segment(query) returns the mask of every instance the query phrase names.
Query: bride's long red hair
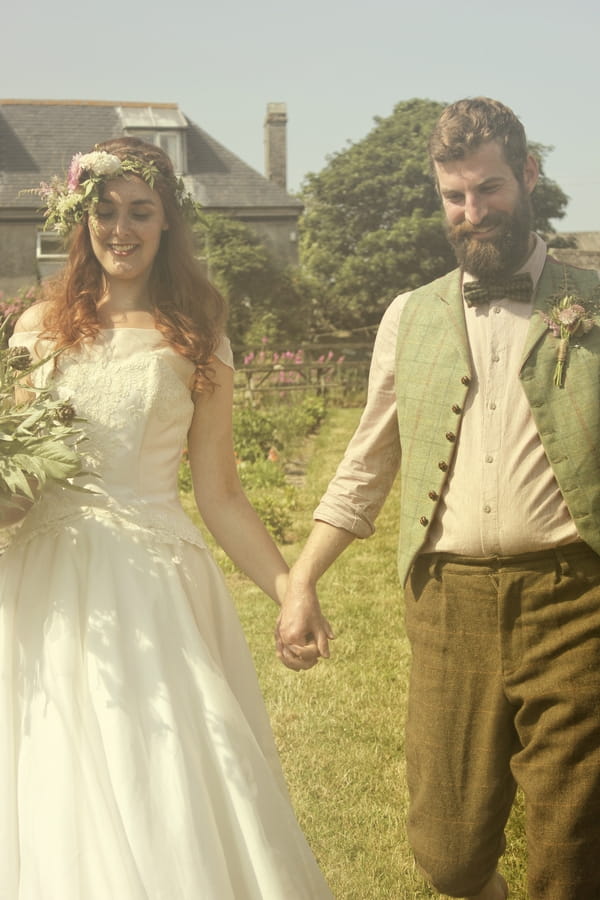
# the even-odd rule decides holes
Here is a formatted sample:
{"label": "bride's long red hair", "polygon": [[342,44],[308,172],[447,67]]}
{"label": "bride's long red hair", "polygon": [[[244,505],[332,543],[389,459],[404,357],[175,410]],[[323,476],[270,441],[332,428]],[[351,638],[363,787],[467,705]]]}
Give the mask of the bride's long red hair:
{"label": "bride's long red hair", "polygon": [[[130,136],[98,144],[95,149],[105,151],[122,159],[136,159],[145,164],[153,164],[158,171],[153,186],[161,198],[168,226],[162,234],[160,246],[153,265],[149,285],[152,310],[157,327],[172,347],[195,364],[196,370],[195,388],[200,389],[211,381],[211,359],[223,330],[226,316],[226,305],[222,296],[206,277],[201,265],[194,255],[192,231],[181,210],[176,193],[177,181],[170,158],[159,148]],[[94,340],[101,330],[97,305],[104,291],[103,271],[92,250],[86,214],[85,220],[74,230],[70,240],[68,260],[63,270],[45,286],[44,298],[49,300],[44,313],[44,334],[55,342],[58,350]]]}

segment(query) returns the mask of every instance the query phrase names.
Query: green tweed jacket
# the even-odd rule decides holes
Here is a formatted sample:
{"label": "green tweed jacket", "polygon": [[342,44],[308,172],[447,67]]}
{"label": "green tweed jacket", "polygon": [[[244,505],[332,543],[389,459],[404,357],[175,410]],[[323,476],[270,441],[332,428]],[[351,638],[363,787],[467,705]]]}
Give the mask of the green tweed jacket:
{"label": "green tweed jacket", "polygon": [[[473,375],[462,300],[459,269],[413,292],[402,313],[399,327],[396,360],[396,394],[402,457],[400,473],[401,497],[398,567],[401,581],[404,585],[411,566],[424,543],[448,474],[460,430],[462,413]],[[600,554],[600,325],[571,341],[564,388],[553,385],[558,343],[539,314],[553,298],[575,290],[584,299],[598,293],[598,273],[563,265],[548,256],[537,289],[527,336],[520,377],[538,432],[562,493],[582,539]]]}

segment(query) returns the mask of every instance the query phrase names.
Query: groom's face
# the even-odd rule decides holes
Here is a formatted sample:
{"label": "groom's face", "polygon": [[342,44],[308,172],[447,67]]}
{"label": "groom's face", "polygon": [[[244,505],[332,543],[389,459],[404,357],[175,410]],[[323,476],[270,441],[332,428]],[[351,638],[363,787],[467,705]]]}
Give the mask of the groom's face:
{"label": "groom's face", "polygon": [[505,158],[503,146],[494,140],[481,144],[475,151],[461,159],[435,163],[435,171],[446,219],[447,236],[455,251],[459,265],[474,276],[486,280],[504,277],[513,272],[525,261],[528,253],[532,219],[530,197],[538,177],[538,167],[533,157],[529,157],[525,165],[522,180],[518,179]]}

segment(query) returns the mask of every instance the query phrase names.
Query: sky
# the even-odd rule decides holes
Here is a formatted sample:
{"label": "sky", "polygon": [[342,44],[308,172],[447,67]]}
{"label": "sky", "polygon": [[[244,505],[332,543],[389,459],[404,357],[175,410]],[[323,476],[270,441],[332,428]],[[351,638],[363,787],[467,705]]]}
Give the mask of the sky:
{"label": "sky", "polygon": [[39,2],[12,4],[5,21],[0,59],[0,97],[7,99],[70,99],[177,103],[183,113],[256,170],[264,172],[263,125],[268,102],[286,102],[288,114],[288,190],[298,191],[306,174],[322,170],[330,156],[363,138],[374,126],[374,118],[389,116],[397,103],[416,97],[448,103],[466,96],[489,95],[509,105],[521,119],[531,140],[553,147],[544,168],[570,198],[565,218],[553,222],[558,231],[600,231],[600,135],[598,59],[600,7],[588,0],[553,3],[549,0],[526,0],[430,2],[426,0],[221,0],[115,1],[76,4],[62,0]]}

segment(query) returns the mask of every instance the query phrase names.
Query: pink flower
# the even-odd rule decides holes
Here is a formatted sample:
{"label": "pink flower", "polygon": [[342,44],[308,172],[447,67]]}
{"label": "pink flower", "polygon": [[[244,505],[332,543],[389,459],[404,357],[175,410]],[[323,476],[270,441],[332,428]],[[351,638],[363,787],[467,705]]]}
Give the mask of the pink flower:
{"label": "pink flower", "polygon": [[79,186],[79,181],[82,171],[80,161],[82,157],[82,153],[77,153],[72,158],[69,168],[67,178],[67,185],[70,192],[76,191]]}
{"label": "pink flower", "polygon": [[567,326],[573,325],[577,323],[581,317],[585,315],[585,309],[581,305],[573,304],[572,306],[561,309],[558,312],[557,317],[560,323]]}

